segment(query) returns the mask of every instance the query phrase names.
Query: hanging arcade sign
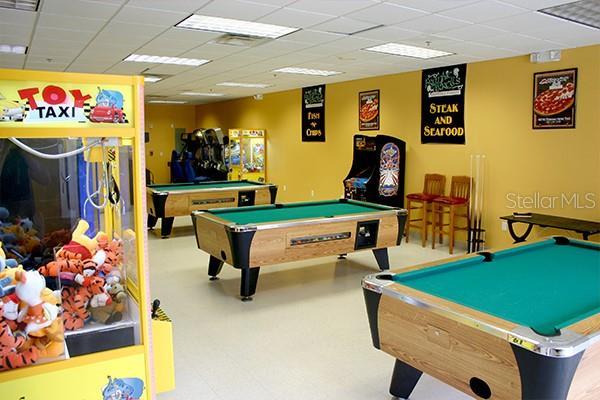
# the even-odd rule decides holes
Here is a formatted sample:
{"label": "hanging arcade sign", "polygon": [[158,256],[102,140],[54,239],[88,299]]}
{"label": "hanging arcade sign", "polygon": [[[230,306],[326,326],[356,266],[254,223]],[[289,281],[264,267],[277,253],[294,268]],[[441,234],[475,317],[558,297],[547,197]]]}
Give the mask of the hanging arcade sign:
{"label": "hanging arcade sign", "polygon": [[302,141],[305,142],[310,141],[325,142],[325,85],[317,85],[319,86],[306,87],[302,89]]}
{"label": "hanging arcade sign", "polygon": [[421,117],[421,143],[465,144],[465,129],[464,116],[466,77],[466,63],[452,66],[423,70],[422,75],[422,89],[421,100],[422,104]]}

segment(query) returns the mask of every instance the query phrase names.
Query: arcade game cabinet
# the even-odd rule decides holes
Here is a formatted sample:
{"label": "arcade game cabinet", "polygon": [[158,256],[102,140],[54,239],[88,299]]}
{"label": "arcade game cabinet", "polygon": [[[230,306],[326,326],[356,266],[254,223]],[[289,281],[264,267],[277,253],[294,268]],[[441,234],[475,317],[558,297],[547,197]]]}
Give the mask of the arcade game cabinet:
{"label": "arcade game cabinet", "polygon": [[384,135],[370,136],[358,134],[353,137],[353,161],[352,166],[347,176],[344,180],[344,198],[365,201],[396,207],[404,207],[404,184],[406,143],[398,138]]}
{"label": "arcade game cabinet", "polygon": [[212,128],[204,129],[195,129],[192,133],[182,133],[180,140],[184,144],[183,149],[179,153],[175,150],[172,151],[170,166],[172,183],[226,180],[228,169],[225,163],[223,152],[227,142],[220,128]]}

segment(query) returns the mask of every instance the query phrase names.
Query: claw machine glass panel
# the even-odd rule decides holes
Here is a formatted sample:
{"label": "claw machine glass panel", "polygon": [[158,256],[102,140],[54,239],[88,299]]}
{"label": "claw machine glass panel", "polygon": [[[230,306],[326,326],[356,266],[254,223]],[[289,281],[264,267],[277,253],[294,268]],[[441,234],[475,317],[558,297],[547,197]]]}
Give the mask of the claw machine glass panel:
{"label": "claw machine glass panel", "polygon": [[261,129],[229,129],[229,165],[230,169],[229,180],[248,180],[260,182],[266,182],[266,131]]}
{"label": "claw machine glass panel", "polygon": [[[0,346],[0,389],[1,398],[29,399],[56,398],[71,400],[86,398],[108,398],[115,393],[128,393],[130,399],[153,399],[149,342],[150,338],[146,271],[143,189],[143,128],[140,109],[143,92],[141,78],[8,70],[1,70],[0,92],[22,110],[20,119],[0,120],[0,332],[6,336]],[[70,383],[56,386],[56,381]]]}

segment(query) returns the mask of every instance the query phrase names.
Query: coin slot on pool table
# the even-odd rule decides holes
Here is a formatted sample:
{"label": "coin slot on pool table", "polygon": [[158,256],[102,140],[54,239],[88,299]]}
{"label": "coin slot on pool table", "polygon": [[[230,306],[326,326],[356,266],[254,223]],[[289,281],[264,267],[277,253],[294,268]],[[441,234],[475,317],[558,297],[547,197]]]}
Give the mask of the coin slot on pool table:
{"label": "coin slot on pool table", "polygon": [[255,204],[255,191],[251,190],[253,191],[240,191],[238,195],[238,206],[251,206]]}
{"label": "coin slot on pool table", "polygon": [[372,220],[370,221],[366,221],[358,222],[356,232],[355,250],[376,247],[378,234],[379,220]]}

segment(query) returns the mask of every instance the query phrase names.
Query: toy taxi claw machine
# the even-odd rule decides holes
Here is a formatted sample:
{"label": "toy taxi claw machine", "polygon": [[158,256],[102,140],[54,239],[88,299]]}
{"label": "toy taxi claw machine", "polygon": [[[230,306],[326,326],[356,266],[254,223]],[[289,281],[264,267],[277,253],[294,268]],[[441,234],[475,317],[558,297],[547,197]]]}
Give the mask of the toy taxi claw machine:
{"label": "toy taxi claw machine", "polygon": [[261,182],[266,182],[266,131],[263,129],[229,129],[229,180],[247,180]]}
{"label": "toy taxi claw machine", "polygon": [[19,109],[18,118],[0,119],[0,291],[0,391],[2,399],[47,400],[114,399],[154,399],[150,345],[151,333],[145,227],[143,133],[143,78],[134,77],[12,70],[0,70],[0,93]]}

